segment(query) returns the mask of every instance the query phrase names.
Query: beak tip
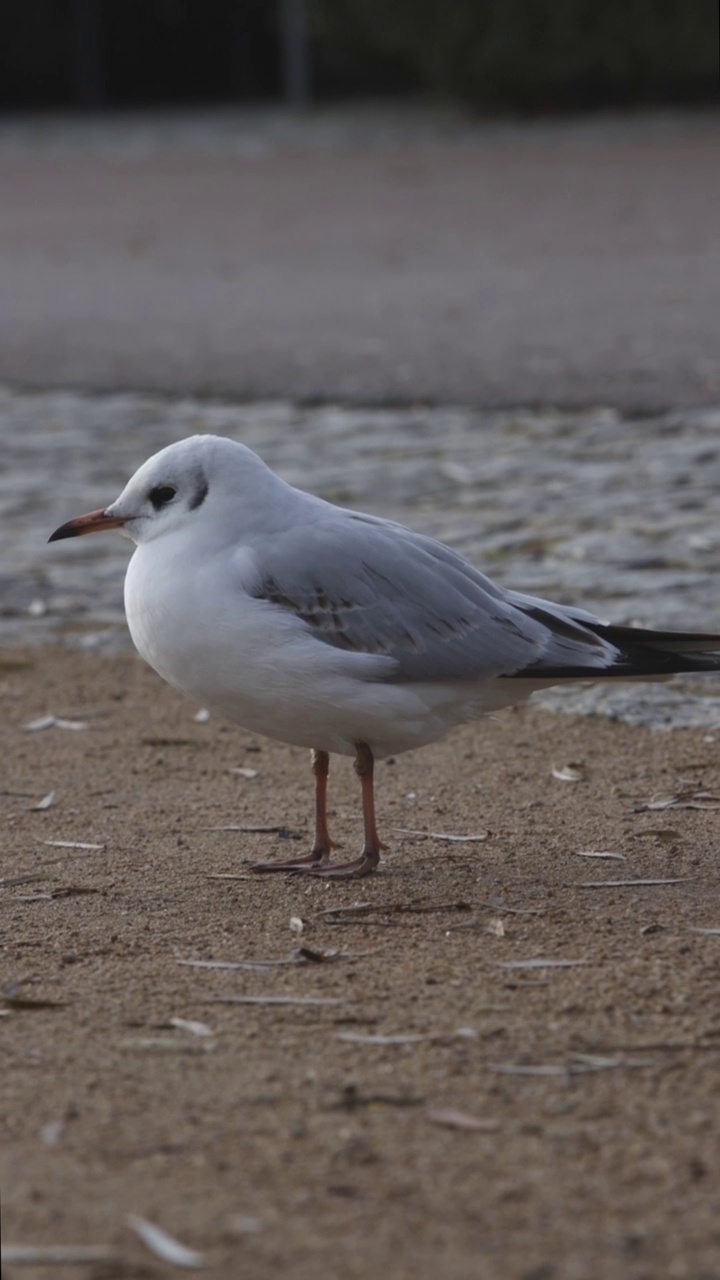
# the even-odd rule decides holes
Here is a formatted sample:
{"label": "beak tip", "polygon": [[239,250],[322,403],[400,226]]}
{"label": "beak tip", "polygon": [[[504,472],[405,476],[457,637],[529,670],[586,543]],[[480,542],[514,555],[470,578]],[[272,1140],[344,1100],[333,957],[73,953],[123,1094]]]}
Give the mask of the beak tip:
{"label": "beak tip", "polygon": [[124,523],[122,518],[107,515],[105,510],[97,510],[70,520],[55,530],[48,539],[49,543],[73,537],[109,529],[121,528]]}
{"label": "beak tip", "polygon": [[48,538],[48,543],[51,543],[72,536],[72,531],[68,531],[67,525],[64,525],[57,528]]}

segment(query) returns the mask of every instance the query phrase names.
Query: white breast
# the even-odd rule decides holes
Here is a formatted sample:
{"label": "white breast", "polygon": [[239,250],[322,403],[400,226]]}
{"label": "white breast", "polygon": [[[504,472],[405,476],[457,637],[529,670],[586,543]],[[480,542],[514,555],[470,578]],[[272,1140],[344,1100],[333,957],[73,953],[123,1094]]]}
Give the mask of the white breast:
{"label": "white breast", "polygon": [[179,543],[171,552],[158,542],[139,545],[130,563],[125,581],[125,606],[130,633],[140,654],[166,681],[216,713],[254,732],[294,745],[353,755],[357,741],[367,742],[378,759],[433,742],[457,725],[532,692],[530,682],[520,691],[513,681],[400,684],[386,678],[394,666],[390,658],[346,651],[324,643],[295,614],[252,596],[243,584],[254,579],[253,555],[234,552],[231,565],[226,557],[191,557]]}

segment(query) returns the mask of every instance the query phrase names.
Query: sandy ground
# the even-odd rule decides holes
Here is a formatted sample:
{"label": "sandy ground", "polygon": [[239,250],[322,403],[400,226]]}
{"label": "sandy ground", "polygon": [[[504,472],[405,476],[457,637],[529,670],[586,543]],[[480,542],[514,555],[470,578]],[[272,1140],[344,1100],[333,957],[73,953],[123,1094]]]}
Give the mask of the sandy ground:
{"label": "sandy ground", "polygon": [[[377,876],[342,885],[252,874],[249,861],[305,847],[310,830],[311,783],[306,755],[215,722],[195,722],[194,709],[133,658],[48,651],[2,656],[3,811],[0,1174],[4,1246],[98,1246],[97,1261],[39,1266],[4,1261],[3,1280],[144,1277],[170,1273],[129,1228],[125,1215],[142,1215],[203,1255],[207,1277],[388,1277],[537,1280],[680,1277],[707,1280],[720,1275],[718,1089],[720,938],[695,931],[719,927],[717,838],[720,773],[714,736],[701,731],[658,733],[524,708],[456,733],[447,743],[379,768],[377,807],[389,850]],[[332,829],[347,850],[359,841],[356,785],[348,761],[335,761],[331,795]],[[25,724],[49,712],[87,726],[27,731]],[[228,969],[182,965],[186,961],[256,962],[256,967]],[[585,764],[578,782],[552,776],[571,762]],[[225,824],[280,827],[280,831],[214,831]],[[432,838],[432,832],[488,836],[459,843]],[[656,797],[685,797],[670,808],[644,808]],[[206,1035],[172,1019],[205,1024]],[[581,850],[624,857],[582,858]]]}
{"label": "sandy ground", "polygon": [[116,389],[330,401],[572,405],[611,404],[631,409],[715,403],[720,395],[718,229],[720,190],[720,112],[634,115],[522,124],[457,125],[442,132],[433,114],[411,127],[390,108],[374,127],[341,113],[311,113],[277,136],[267,133],[274,116],[251,112],[161,122],[135,117],[0,126],[0,254],[4,300],[0,314],[0,379],[17,386]]}

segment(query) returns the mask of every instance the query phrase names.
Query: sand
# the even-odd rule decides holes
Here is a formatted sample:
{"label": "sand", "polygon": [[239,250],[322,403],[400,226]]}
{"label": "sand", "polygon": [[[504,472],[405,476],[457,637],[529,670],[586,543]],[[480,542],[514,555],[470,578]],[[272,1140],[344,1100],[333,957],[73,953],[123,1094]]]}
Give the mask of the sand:
{"label": "sand", "polygon": [[[361,882],[335,883],[252,873],[249,863],[307,847],[313,787],[306,754],[209,720],[133,658],[51,650],[2,654],[3,792],[0,1174],[5,1279],[145,1277],[169,1272],[126,1221],[139,1214],[202,1256],[207,1277],[388,1277],[537,1280],[719,1276],[720,1236],[717,1214],[720,937],[695,931],[719,927],[717,854],[720,784],[717,745],[706,730],[659,732],[522,708],[457,732],[444,743],[378,767],[378,817],[388,848],[379,873]],[[332,832],[348,853],[360,837],[357,785],[349,761],[333,760],[330,800]],[[11,1261],[19,1246],[97,1247],[95,1260],[36,1265]],[[49,713],[86,727],[27,730],[27,723]],[[256,963],[256,968],[197,967],[185,961]],[[664,808],[646,808],[660,797],[682,799]]]}

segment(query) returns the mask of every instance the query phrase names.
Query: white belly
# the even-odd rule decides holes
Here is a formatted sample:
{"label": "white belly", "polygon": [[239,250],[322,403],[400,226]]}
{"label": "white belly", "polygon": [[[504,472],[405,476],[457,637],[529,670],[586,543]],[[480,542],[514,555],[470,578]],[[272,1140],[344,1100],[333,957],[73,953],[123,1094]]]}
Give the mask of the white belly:
{"label": "white belly", "polygon": [[400,684],[382,678],[391,668],[391,659],[345,651],[320,641],[290,612],[251,597],[238,587],[229,597],[221,565],[214,578],[212,564],[202,575],[183,572],[181,591],[177,590],[178,572],[165,562],[161,575],[152,559],[152,546],[137,549],[129,565],[125,586],[125,606],[130,633],[141,656],[169,683],[218,714],[253,732],[299,746],[353,756],[356,742],[367,742],[377,759],[428,744],[459,724],[529,695],[533,683],[498,680],[487,683]]}

